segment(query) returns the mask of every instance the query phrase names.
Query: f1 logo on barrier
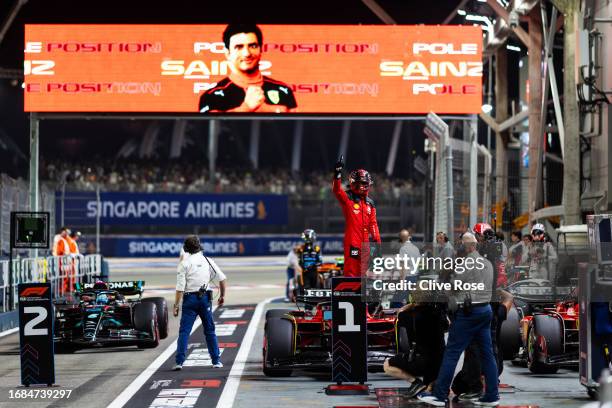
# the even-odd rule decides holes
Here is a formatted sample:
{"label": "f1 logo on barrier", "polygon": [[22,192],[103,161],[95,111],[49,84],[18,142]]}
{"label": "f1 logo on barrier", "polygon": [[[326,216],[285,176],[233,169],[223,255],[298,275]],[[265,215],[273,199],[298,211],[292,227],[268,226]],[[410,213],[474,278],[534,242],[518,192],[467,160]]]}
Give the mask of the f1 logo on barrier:
{"label": "f1 logo on barrier", "polygon": [[361,286],[361,281],[356,281],[358,282],[342,282],[337,285],[334,289],[334,291],[340,292],[341,291],[349,291],[356,292],[360,290]]}
{"label": "f1 logo on barrier", "polygon": [[21,368],[21,383],[26,386],[40,384],[52,385],[55,381],[53,339],[53,307],[51,301],[50,283],[29,283],[27,284],[19,284],[18,290],[19,296],[19,324]]}
{"label": "f1 logo on barrier", "polygon": [[47,287],[29,287],[19,293],[20,298],[25,297],[23,298],[30,296],[35,296],[40,297],[44,295],[49,288]]}

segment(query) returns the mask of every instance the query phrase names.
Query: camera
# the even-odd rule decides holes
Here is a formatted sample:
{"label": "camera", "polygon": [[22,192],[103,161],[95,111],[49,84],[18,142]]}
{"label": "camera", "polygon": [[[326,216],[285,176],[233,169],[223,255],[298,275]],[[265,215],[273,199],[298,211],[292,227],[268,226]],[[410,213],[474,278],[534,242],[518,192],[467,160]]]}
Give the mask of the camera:
{"label": "camera", "polygon": [[[205,295],[209,296],[208,295],[209,290],[208,289],[208,285],[202,285],[198,290],[198,292],[197,296],[199,300],[200,299]],[[210,292],[212,292],[211,290]]]}
{"label": "camera", "polygon": [[509,13],[508,22],[511,28],[516,28],[519,26],[520,20],[519,14],[515,11],[512,11]]}
{"label": "camera", "polygon": [[465,297],[463,303],[463,311],[466,316],[471,314],[472,310],[472,300],[470,296],[469,295]]}

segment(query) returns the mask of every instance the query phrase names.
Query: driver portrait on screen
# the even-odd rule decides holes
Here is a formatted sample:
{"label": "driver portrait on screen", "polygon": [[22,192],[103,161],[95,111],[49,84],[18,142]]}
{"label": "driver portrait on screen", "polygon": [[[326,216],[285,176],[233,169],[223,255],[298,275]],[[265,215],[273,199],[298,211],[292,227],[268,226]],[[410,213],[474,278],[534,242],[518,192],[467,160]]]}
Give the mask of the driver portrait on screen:
{"label": "driver portrait on screen", "polygon": [[223,33],[223,39],[226,49],[225,54],[231,70],[229,76],[219,81],[216,86],[208,90],[200,97],[199,106],[199,112],[203,113],[214,112],[245,112],[274,113],[293,112],[297,106],[296,100],[291,88],[287,84],[262,75],[259,69],[259,64],[262,54],[263,34],[256,24],[229,24]]}

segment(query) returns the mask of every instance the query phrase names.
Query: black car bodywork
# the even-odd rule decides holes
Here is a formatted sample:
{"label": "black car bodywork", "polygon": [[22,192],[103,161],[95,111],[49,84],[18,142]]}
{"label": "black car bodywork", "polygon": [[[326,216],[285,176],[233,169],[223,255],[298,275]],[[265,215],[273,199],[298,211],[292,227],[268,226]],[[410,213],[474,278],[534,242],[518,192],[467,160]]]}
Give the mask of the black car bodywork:
{"label": "black car bodywork", "polygon": [[160,297],[154,298],[141,298],[145,281],[127,281],[123,282],[109,282],[104,285],[97,285],[90,283],[76,283],[75,291],[71,298],[55,301],[54,340],[57,351],[73,351],[79,348],[107,346],[126,346],[135,345],[141,348],[152,348],[157,346],[161,338],[168,337],[168,312],[166,300]]}

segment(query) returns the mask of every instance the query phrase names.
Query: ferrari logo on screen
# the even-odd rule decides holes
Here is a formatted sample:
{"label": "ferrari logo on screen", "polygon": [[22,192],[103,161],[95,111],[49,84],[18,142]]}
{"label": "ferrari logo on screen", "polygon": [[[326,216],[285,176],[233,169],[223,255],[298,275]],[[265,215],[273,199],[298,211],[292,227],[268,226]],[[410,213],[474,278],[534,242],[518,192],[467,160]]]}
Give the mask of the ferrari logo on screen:
{"label": "ferrari logo on screen", "polygon": [[[253,32],[231,35],[227,50],[221,34],[227,29],[231,32],[232,25],[109,25],[26,25],[24,55],[24,110],[28,112],[145,112],[191,113],[195,115],[240,114],[423,114],[431,111],[441,114],[459,114],[478,113],[482,104],[482,29],[474,26],[368,26],[251,25]],[[253,50],[240,41],[258,41],[256,31],[262,31],[264,42]],[[249,55],[244,58],[238,50],[248,49]]]}

